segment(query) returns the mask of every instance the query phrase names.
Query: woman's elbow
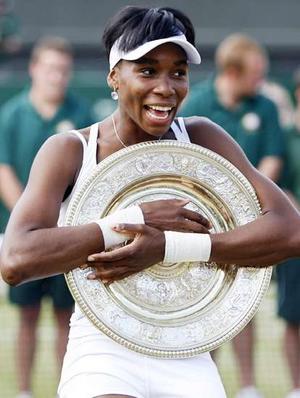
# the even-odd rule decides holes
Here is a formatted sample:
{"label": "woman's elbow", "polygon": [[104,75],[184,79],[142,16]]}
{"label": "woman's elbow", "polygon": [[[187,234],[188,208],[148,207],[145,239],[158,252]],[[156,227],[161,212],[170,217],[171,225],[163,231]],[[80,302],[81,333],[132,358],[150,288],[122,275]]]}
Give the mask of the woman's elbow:
{"label": "woman's elbow", "polygon": [[0,259],[0,267],[1,275],[4,281],[8,284],[12,286],[14,286],[18,285],[24,281],[24,276],[20,266],[17,261],[16,256],[7,254],[6,253],[2,253]]}

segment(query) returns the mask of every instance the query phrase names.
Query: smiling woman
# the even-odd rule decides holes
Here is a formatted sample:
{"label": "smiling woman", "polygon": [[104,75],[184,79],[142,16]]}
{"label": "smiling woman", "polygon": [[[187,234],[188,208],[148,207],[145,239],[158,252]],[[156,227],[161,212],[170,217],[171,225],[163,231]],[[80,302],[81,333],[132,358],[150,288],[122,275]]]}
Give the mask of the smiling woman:
{"label": "smiling woman", "polygon": [[[107,27],[104,33],[103,41],[109,58],[110,70],[108,77],[108,84],[119,96],[119,107],[115,117],[118,132],[120,129],[121,114],[129,114],[132,121],[130,128],[126,129],[122,121],[122,141],[129,143],[139,142],[143,140],[155,139],[168,131],[170,125],[174,118],[178,108],[187,94],[188,90],[188,63],[200,63],[201,59],[199,54],[194,45],[194,32],[186,17],[177,11],[175,13],[182,18],[183,22],[173,14],[174,23],[170,23],[171,11],[163,10],[149,10],[147,17],[143,19],[143,13],[141,9],[135,8],[136,16],[125,17],[132,9],[126,8],[119,15],[122,35],[117,37],[116,27],[114,19]],[[136,130],[143,129],[143,134],[138,133],[139,139],[135,142],[132,126]],[[139,22],[140,34],[133,34],[137,22]],[[150,19],[153,26],[149,28]],[[188,36],[192,42],[187,41]]]}
{"label": "smiling woman", "polygon": [[119,109],[116,113],[115,117],[117,129],[121,131],[122,124],[122,140],[131,143],[137,142],[132,129],[126,129],[122,121],[121,115],[123,112],[129,115],[132,120],[131,125],[135,124],[135,130],[142,130],[143,134],[139,134],[139,141],[154,139],[161,136],[167,132],[174,118],[178,108],[187,94],[188,88],[188,69],[186,55],[182,48],[172,42],[160,45],[141,58],[137,61],[124,61],[112,69],[108,77],[108,81],[111,87],[118,91],[119,95]]}
{"label": "smiling woman", "polygon": [[[189,19],[179,11],[171,8],[144,8],[128,6],[115,15],[106,27],[103,39],[110,65],[107,82],[113,91],[111,96],[119,102],[114,114],[90,127],[50,138],[41,149],[34,162],[27,187],[12,214],[5,236],[1,258],[1,269],[4,280],[14,285],[25,281],[72,270],[87,263],[94,270],[86,275],[89,280],[100,280],[105,285],[124,278],[162,261],[167,265],[171,262],[198,261],[216,261],[219,265],[236,264],[247,266],[265,266],[299,254],[300,242],[300,216],[282,193],[252,167],[238,146],[219,126],[202,117],[175,118],[177,110],[188,92],[188,63],[200,63],[200,56],[194,45],[194,29]],[[197,144],[216,152],[237,167],[254,186],[262,206],[262,216],[254,221],[230,231],[209,234],[210,222],[197,212],[184,208],[188,201],[175,199],[152,201],[118,211],[106,217],[78,226],[63,226],[67,207],[71,199],[79,191],[98,163],[122,148],[133,144],[161,139],[176,140]],[[186,359],[156,359],[131,351],[115,342],[98,330],[76,306],[71,322],[71,329],[59,389],[60,398],[132,397],[138,398],[170,396],[174,398],[193,398],[197,396],[213,398],[225,398],[225,393],[217,370],[208,352]],[[133,240],[129,245],[109,251],[104,251],[129,239]],[[99,194],[111,188],[104,180]]]}

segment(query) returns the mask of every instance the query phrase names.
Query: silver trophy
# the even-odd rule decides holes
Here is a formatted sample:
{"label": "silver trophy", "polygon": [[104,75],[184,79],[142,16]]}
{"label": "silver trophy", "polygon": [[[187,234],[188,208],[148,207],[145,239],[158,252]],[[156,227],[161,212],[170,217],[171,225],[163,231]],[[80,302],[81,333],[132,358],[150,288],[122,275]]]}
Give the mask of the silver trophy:
{"label": "silver trophy", "polygon": [[[92,270],[76,268],[66,275],[68,286],[80,308],[95,326],[114,340],[130,349],[146,355],[163,358],[187,358],[214,349],[235,336],[253,317],[269,285],[272,268],[238,268],[233,265],[225,273],[214,263],[173,263],[167,267],[160,263],[106,287],[101,281],[87,280],[86,275]],[[260,206],[253,187],[235,166],[219,155],[197,145],[171,141],[141,143],[118,151],[101,162],[79,192],[72,199],[66,215],[66,225],[82,225],[120,209],[147,201],[172,198],[189,199],[188,208],[200,213],[210,220],[212,226],[211,233],[227,231],[252,221],[260,216]]]}

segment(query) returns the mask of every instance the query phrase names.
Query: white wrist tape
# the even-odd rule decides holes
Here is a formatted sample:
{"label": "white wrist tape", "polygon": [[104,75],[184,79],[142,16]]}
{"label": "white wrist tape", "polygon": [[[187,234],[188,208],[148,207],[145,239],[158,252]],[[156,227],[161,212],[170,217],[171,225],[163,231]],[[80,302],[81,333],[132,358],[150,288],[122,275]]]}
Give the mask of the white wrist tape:
{"label": "white wrist tape", "polygon": [[132,224],[144,224],[144,219],[142,209],[138,206],[135,206],[117,211],[110,215],[99,220],[93,221],[98,224],[102,232],[104,241],[105,249],[107,249],[120,244],[131,238],[131,235],[122,234],[112,230],[112,227],[116,225],[121,223]]}
{"label": "white wrist tape", "polygon": [[190,233],[186,233],[171,231],[165,231],[165,254],[163,262],[166,263],[172,263],[190,261],[192,262],[201,261],[205,262],[209,260],[211,252],[211,239],[209,234]]}

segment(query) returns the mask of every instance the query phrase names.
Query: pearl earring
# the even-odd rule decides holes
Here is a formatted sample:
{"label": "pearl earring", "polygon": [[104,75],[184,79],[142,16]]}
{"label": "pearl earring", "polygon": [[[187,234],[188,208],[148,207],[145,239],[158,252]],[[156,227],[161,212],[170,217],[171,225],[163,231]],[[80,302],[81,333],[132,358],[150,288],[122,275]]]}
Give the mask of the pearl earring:
{"label": "pearl earring", "polygon": [[111,93],[111,98],[115,101],[119,100],[118,99],[118,94],[115,88]]}

